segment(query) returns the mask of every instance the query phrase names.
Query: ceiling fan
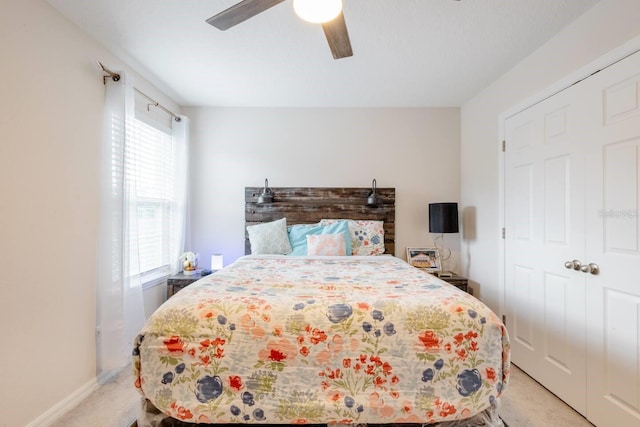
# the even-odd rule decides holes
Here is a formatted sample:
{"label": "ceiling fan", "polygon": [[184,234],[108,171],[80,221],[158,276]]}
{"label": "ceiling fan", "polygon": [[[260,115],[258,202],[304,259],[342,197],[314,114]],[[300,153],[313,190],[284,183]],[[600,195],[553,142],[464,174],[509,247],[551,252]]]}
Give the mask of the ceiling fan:
{"label": "ceiling fan", "polygon": [[[334,59],[339,59],[352,56],[353,53],[342,9],[342,0],[293,0],[294,9],[297,15],[310,22],[321,23],[327,40]],[[221,30],[226,30],[283,2],[285,0],[243,0],[206,20],[206,22]],[[321,15],[324,10],[324,15],[319,17],[312,15],[318,11]],[[321,5],[321,9],[314,8]]]}

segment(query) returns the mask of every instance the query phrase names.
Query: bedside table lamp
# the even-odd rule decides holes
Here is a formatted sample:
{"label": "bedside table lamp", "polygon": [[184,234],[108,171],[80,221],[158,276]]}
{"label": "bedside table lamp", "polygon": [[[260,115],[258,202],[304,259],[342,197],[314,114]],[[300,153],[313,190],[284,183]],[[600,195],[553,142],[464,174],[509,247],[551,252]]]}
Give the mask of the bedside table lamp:
{"label": "bedside table lamp", "polygon": [[223,255],[221,254],[213,254],[211,257],[211,270],[214,271],[221,270],[223,267]]}
{"label": "bedside table lamp", "polygon": [[[429,204],[429,233],[441,233],[434,241],[436,248],[438,248],[437,242],[438,238],[442,239],[442,250],[448,249],[448,255],[442,257],[442,261],[448,260],[451,256],[451,250],[445,247],[444,238],[444,233],[459,233],[458,212],[457,203],[453,202],[449,202],[445,203],[433,203]],[[449,271],[438,272],[438,276],[443,277],[451,277],[452,273]]]}

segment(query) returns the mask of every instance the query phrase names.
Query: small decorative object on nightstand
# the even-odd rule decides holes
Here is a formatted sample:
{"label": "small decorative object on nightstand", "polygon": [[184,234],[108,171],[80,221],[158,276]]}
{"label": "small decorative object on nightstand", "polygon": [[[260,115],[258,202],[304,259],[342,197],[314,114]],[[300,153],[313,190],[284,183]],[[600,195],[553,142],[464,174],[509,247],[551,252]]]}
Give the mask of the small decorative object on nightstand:
{"label": "small decorative object on nightstand", "polygon": [[183,270],[182,274],[187,275],[195,275],[197,272],[197,267],[199,255],[193,252],[189,251],[181,254],[180,260],[182,263]]}

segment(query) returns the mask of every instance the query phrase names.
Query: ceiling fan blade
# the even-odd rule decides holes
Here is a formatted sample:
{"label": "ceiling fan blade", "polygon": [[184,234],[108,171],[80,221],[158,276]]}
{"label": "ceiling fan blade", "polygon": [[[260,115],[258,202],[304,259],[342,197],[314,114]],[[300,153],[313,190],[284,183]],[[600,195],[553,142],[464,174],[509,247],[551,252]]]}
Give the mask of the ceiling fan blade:
{"label": "ceiling fan blade", "polygon": [[326,23],[322,24],[323,29],[330,48],[334,59],[338,59],[353,56],[353,53],[346,24],[343,13],[342,12],[334,19]]}
{"label": "ceiling fan blade", "polygon": [[206,20],[207,23],[221,30],[226,30],[246,20],[255,16],[284,1],[285,0],[244,0]]}

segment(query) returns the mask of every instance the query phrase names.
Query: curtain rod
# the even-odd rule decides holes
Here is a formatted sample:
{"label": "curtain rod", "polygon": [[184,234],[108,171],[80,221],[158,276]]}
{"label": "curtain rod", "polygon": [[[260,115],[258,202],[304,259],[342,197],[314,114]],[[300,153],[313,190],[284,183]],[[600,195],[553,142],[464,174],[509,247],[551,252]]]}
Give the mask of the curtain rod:
{"label": "curtain rod", "polygon": [[[181,118],[176,114],[162,105],[157,101],[152,98],[138,89],[134,88],[135,91],[146,98],[152,102],[147,104],[147,110],[149,110],[150,105],[161,109],[167,113],[172,116],[175,121],[180,122]],[[97,63],[101,69],[105,74],[103,77],[103,84],[106,84],[106,79],[111,78],[115,82],[119,81],[121,77],[118,73],[112,71],[106,67],[98,60]]]}
{"label": "curtain rod", "polygon": [[172,116],[175,121],[180,122],[181,118],[177,115],[162,105],[157,101],[152,98],[136,88],[134,88],[135,91],[146,98],[152,102],[147,104],[147,110],[149,110],[149,106],[153,106],[161,109],[167,113]]}

